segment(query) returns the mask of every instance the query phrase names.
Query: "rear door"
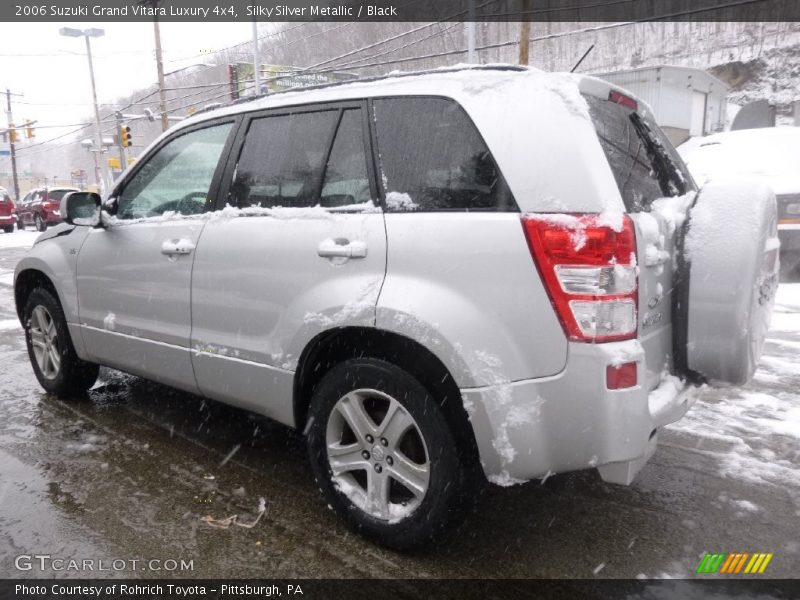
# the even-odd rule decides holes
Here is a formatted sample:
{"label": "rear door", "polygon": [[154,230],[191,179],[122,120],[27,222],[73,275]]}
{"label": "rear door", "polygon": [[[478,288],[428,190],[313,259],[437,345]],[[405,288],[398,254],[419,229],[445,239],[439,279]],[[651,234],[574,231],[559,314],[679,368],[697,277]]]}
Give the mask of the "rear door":
{"label": "rear door", "polygon": [[693,199],[694,184],[679,156],[652,118],[635,110],[636,104],[629,98],[612,94],[618,101],[586,95],[591,117],[628,212],[636,225],[639,283],[638,337],[646,352],[648,389],[657,386],[664,369],[671,370],[673,350],[672,315],[676,261],[676,241],[686,210]]}
{"label": "rear door", "polygon": [[23,199],[18,203],[17,210],[20,226],[27,225],[33,222],[30,210],[30,203],[34,192],[32,191],[23,197]]}
{"label": "rear door", "polygon": [[208,222],[197,250],[192,283],[192,359],[200,390],[208,396],[254,410],[287,424],[293,424],[292,387],[299,356],[309,342],[324,331],[347,326],[375,326],[375,307],[386,268],[386,237],[382,210],[371,202],[376,198],[365,105],[361,102],[277,110],[249,115],[243,125],[224,180],[233,182],[222,204],[231,204]]}

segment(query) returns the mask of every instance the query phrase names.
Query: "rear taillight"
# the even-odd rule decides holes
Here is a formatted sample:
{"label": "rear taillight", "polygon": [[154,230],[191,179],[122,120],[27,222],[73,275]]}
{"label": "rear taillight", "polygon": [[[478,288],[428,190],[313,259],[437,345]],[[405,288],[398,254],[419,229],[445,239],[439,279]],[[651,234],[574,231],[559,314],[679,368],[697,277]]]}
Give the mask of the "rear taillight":
{"label": "rear taillight", "polygon": [[531,252],[566,334],[571,340],[585,342],[601,342],[631,339],[637,335],[637,282],[636,243],[633,223],[627,215],[622,215],[621,226],[615,228],[599,215],[532,214],[523,216],[522,223]]}

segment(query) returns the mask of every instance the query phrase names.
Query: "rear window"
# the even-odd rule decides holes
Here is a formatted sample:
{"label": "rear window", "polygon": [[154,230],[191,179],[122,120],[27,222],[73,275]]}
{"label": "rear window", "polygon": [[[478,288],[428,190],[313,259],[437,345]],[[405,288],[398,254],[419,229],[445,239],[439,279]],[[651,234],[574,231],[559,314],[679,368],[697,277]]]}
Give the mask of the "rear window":
{"label": "rear window", "polygon": [[48,193],[48,200],[51,202],[60,202],[64,195],[75,190],[53,190]]}
{"label": "rear window", "polygon": [[589,111],[602,147],[608,161],[627,210],[633,212],[648,210],[653,201],[663,197],[680,195],[694,188],[693,183],[681,160],[658,126],[650,119],[644,118],[622,105],[592,96],[586,95]]}

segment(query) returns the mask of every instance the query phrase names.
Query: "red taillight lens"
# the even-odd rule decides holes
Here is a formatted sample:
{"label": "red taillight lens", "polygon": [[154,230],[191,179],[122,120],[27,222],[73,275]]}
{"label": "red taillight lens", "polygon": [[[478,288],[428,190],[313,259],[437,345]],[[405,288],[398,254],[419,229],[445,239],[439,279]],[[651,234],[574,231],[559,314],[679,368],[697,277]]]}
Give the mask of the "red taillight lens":
{"label": "red taillight lens", "polygon": [[614,390],[635,387],[637,384],[637,362],[629,362],[618,366],[608,365],[606,369],[606,387],[610,390]]}
{"label": "red taillight lens", "polygon": [[635,338],[637,326],[637,284],[636,243],[633,223],[627,215],[622,215],[621,224],[610,224],[600,215],[535,214],[522,216],[522,224],[532,254],[566,334],[572,340],[586,342],[601,342]]}
{"label": "red taillight lens", "polygon": [[637,102],[632,98],[621,93],[616,91],[611,91],[609,94],[609,101],[619,104],[628,108],[632,110],[637,110],[638,106]]}

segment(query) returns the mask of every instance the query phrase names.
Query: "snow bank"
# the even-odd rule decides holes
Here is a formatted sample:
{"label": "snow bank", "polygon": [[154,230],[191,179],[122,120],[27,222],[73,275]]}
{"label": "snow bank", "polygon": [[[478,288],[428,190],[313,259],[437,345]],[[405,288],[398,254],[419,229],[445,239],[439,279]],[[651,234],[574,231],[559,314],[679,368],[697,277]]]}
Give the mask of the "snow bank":
{"label": "snow bank", "polygon": [[0,249],[23,248],[29,248],[33,246],[36,239],[39,237],[40,233],[38,232],[23,230],[18,230],[10,234],[4,233],[0,234]]}

